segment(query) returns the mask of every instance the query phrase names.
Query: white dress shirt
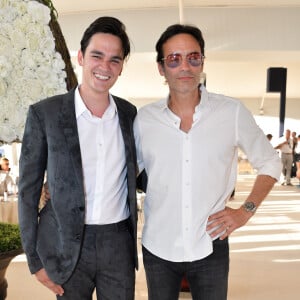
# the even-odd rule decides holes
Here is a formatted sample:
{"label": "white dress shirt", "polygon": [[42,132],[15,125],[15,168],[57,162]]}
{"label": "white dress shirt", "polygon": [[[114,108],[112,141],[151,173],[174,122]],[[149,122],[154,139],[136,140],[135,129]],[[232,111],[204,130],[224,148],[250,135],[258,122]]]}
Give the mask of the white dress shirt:
{"label": "white dress shirt", "polygon": [[206,229],[207,222],[210,215],[223,209],[235,186],[237,171],[237,151],[239,147],[246,153],[254,168],[258,169],[258,174],[267,174],[279,180],[281,169],[281,164],[278,155],[255,122],[250,112],[237,100],[221,95],[209,93],[201,86],[201,103],[196,107],[192,127],[188,133],[180,131],[180,120],[167,106],[167,99],[147,105],[139,110],[134,124],[139,170],[145,169],[148,175],[148,184],[144,206],[145,220],[143,231],[142,243],[153,254],[167,260],[177,262],[199,260],[209,255],[212,251],[212,239]]}
{"label": "white dress shirt", "polygon": [[122,133],[120,127],[116,104],[110,94],[110,104],[101,118],[92,115],[85,105],[81,97],[77,88],[75,92],[75,108],[79,137],[83,170],[86,201],[86,216],[85,220],[86,224],[108,224],[118,222],[129,217],[129,209],[127,203],[127,189],[125,149]]}

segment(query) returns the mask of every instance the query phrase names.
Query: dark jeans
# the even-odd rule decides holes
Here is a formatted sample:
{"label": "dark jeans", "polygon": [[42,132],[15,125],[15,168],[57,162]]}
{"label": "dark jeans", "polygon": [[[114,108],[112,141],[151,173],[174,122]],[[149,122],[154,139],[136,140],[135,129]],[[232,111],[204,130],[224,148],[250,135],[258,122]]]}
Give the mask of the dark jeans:
{"label": "dark jeans", "polygon": [[227,298],[228,277],[229,267],[229,253],[228,238],[222,241],[218,239],[213,242],[213,253],[207,257],[203,259],[191,262],[171,262],[160,258],[152,254],[143,246],[143,259],[146,275],[148,290],[148,300],[174,300],[178,299],[183,276],[185,275],[189,284],[193,300],[226,300]]}
{"label": "dark jeans", "polygon": [[65,292],[62,297],[56,296],[60,300],[92,300],[92,293],[96,287],[97,299],[106,300],[118,299],[123,300],[134,300],[134,294],[135,279],[133,238],[130,234],[127,221],[123,221],[117,224],[101,225],[86,225],[82,249],[79,261],[74,272],[71,277],[63,286]]}

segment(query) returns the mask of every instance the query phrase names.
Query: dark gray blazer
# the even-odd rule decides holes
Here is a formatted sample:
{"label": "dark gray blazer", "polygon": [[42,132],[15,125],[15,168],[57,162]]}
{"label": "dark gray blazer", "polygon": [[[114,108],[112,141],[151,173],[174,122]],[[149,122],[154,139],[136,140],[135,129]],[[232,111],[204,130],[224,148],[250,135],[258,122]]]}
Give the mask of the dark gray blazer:
{"label": "dark gray blazer", "polygon": [[[19,200],[18,205],[22,244],[27,257],[30,271],[35,274],[43,266],[52,280],[58,284],[66,282],[71,275],[76,265],[80,252],[85,220],[85,203],[81,154],[75,113],[74,94],[74,88],[69,93],[49,98],[30,106],[25,127],[20,160]],[[136,157],[133,129],[133,121],[136,115],[136,107],[125,100],[114,96],[125,146],[127,170],[128,195],[127,199],[130,212],[131,227],[135,252],[133,254],[137,269],[137,249],[136,245],[137,227],[136,192],[136,176],[137,172]],[[47,174],[47,178],[51,199],[39,213],[38,209],[45,171]]]}

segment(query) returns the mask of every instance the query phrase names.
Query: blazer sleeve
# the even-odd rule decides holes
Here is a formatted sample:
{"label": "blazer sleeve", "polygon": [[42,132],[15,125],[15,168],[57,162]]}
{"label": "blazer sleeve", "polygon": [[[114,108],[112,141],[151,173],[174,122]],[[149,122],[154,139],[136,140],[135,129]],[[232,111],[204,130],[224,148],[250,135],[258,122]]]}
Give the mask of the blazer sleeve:
{"label": "blazer sleeve", "polygon": [[19,221],[22,243],[24,251],[27,257],[29,268],[31,273],[35,273],[43,267],[40,259],[36,251],[39,204],[44,178],[47,160],[47,143],[43,128],[44,127],[35,110],[35,106],[30,106],[26,122],[21,151],[19,169],[19,192],[18,207]]}

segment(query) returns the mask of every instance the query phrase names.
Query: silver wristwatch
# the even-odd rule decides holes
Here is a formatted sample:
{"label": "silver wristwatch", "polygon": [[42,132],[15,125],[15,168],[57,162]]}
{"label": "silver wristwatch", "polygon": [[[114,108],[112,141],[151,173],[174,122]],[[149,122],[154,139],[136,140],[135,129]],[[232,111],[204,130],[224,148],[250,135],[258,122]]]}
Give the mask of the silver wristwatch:
{"label": "silver wristwatch", "polygon": [[246,201],[248,202],[245,202],[242,206],[246,212],[248,212],[255,213],[255,212],[257,208],[255,204],[251,201]]}

